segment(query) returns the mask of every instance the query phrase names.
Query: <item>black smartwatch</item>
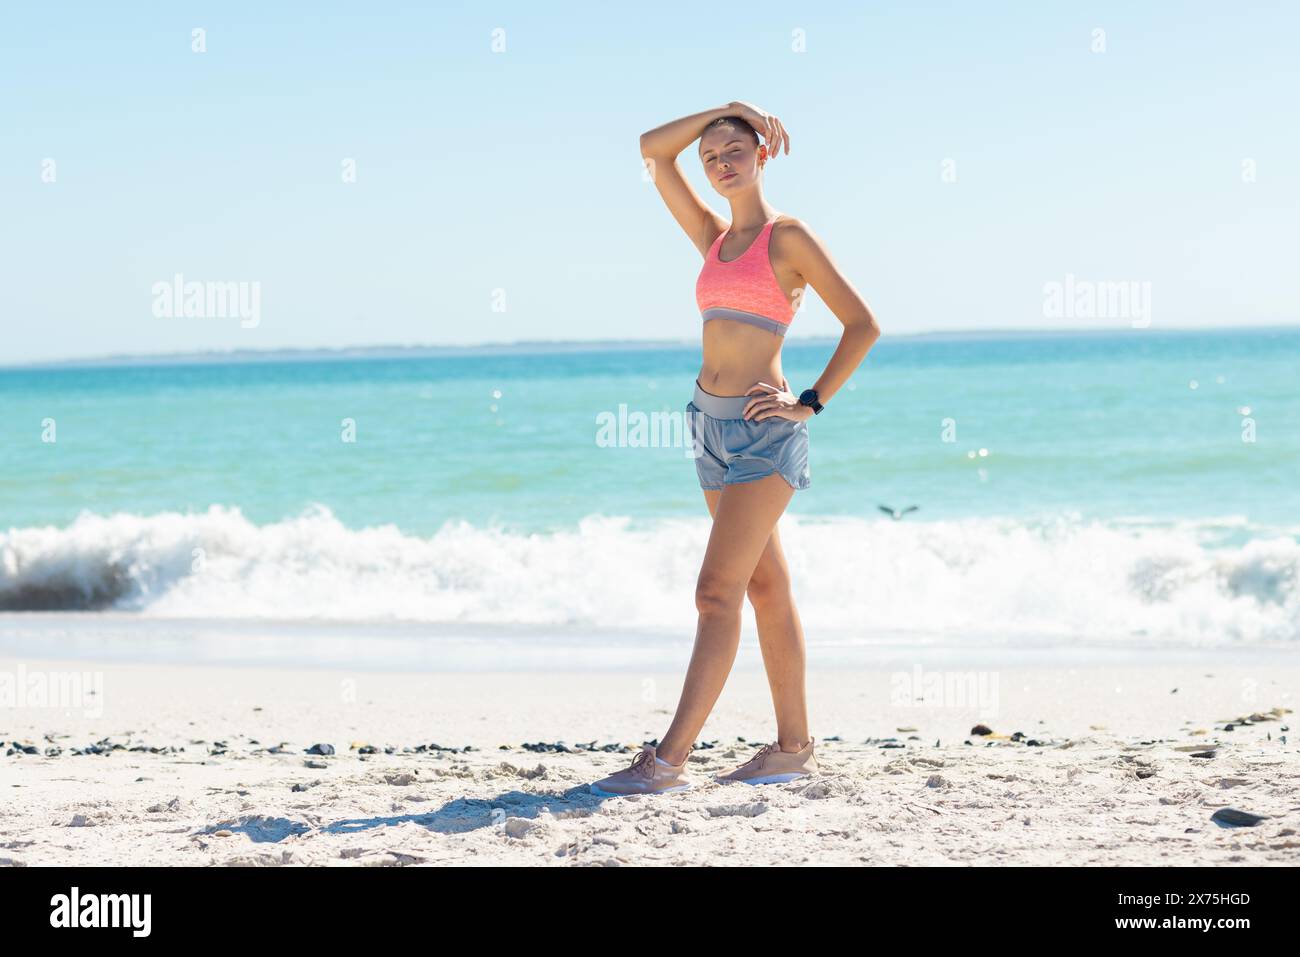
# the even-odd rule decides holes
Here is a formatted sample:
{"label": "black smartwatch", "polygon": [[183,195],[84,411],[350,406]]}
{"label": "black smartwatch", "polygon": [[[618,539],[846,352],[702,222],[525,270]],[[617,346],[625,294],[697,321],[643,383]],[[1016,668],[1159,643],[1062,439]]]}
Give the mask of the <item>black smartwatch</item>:
{"label": "black smartwatch", "polygon": [[812,408],[815,414],[819,414],[822,410],[823,406],[818,400],[818,394],[816,390],[810,388],[803,391],[800,395],[798,400],[800,404],[808,406]]}

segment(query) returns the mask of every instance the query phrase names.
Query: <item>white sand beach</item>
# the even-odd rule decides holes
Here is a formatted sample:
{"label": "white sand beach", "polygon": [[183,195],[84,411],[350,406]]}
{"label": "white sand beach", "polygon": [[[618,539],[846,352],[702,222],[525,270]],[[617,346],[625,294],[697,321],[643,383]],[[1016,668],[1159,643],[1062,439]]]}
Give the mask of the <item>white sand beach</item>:
{"label": "white sand beach", "polygon": [[[697,785],[689,792],[641,798],[596,798],[586,784],[628,763],[640,743],[662,735],[679,691],[680,673],[407,673],[0,659],[10,698],[0,713],[0,780],[6,800],[0,823],[0,864],[333,866],[725,864],[982,865],[1293,865],[1300,861],[1300,744],[1290,729],[1300,669],[1273,655],[1239,666],[1184,657],[1170,663],[1000,667],[984,676],[996,680],[995,710],[939,698],[942,688],[929,687],[929,703],[899,700],[899,673],[879,669],[813,671],[808,681],[822,772],[808,779],[759,787],[713,784],[707,775],[742,761],[774,733],[765,677],[755,670],[735,671],[690,761]],[[40,707],[32,689],[73,671],[97,676],[103,687],[73,707]],[[1265,816],[1256,826],[1224,826],[1211,817],[1225,807]],[[530,750],[524,746],[558,742],[569,751]],[[331,755],[306,754],[317,743],[334,747]],[[994,736],[968,733],[981,720]],[[22,678],[26,702],[12,698]]]}

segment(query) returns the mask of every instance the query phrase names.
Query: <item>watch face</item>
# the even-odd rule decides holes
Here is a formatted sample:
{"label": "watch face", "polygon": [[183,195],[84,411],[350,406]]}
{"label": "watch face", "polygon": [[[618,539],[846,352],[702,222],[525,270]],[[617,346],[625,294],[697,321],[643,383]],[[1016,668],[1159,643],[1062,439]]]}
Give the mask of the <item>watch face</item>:
{"label": "watch face", "polygon": [[811,389],[807,389],[802,392],[799,398],[800,403],[806,405],[812,405],[817,402],[817,394],[815,390]]}

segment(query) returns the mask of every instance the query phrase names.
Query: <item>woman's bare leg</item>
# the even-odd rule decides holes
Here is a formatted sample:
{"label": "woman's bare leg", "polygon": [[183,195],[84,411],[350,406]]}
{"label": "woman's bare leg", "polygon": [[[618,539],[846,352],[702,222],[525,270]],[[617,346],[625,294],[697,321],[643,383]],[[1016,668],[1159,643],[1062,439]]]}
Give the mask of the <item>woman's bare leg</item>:
{"label": "woman's bare leg", "polygon": [[[799,751],[809,741],[805,678],[806,661],[804,635],[791,589],[789,570],[781,545],[778,528],[774,527],[748,585],[747,594],[754,609],[759,641],[776,716],[777,742],[786,751]],[[721,490],[703,490],[711,516],[715,514]]]}
{"label": "woman's bare leg", "polygon": [[805,678],[805,645],[802,627],[791,590],[789,572],[775,527],[749,585],[748,595],[754,609],[760,645],[776,715],[778,744],[785,751],[800,751],[809,741]]}
{"label": "woman's bare leg", "polygon": [[720,494],[696,589],[696,604],[700,616],[694,648],[675,717],[656,751],[669,764],[683,763],[723,688],[738,649],[742,605],[750,581],[771,534],[795,491],[778,473],[761,479],[725,487]]}

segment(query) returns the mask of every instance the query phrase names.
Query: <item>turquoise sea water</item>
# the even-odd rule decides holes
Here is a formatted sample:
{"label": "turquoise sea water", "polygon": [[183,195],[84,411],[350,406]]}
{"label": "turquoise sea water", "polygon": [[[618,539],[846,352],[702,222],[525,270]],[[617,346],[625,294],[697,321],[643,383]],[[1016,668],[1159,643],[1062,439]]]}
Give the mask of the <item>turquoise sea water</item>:
{"label": "turquoise sea water", "polygon": [[[470,622],[683,626],[691,619],[690,590],[708,532],[707,512],[686,447],[652,447],[599,423],[667,412],[659,438],[672,443],[698,367],[698,345],[676,347],[309,361],[0,369],[0,609],[117,609],[157,615],[282,616]],[[1030,630],[1037,634],[1137,633],[1200,640],[1290,639],[1300,634],[1297,530],[1300,518],[1300,328],[1241,330],[949,335],[881,340],[853,379],[810,424],[812,488],[796,493],[782,534],[814,620],[903,631]],[[818,376],[836,343],[791,341],[784,350],[785,373],[796,392]],[[899,523],[882,516],[880,505],[920,507]]]}
{"label": "turquoise sea water", "polygon": [[[598,413],[682,411],[698,368],[698,347],[656,350],[156,367],[0,371],[0,441],[6,464],[0,476],[0,512],[6,525],[67,524],[82,510],[150,513],[230,505],[258,524],[277,521],[320,502],[351,528],[391,521],[410,533],[429,534],[450,518],[538,531],[564,527],[591,513],[656,518],[698,513],[704,506],[690,461],[680,448],[599,447]],[[1236,514],[1258,522],[1300,519],[1300,330],[1193,333],[1135,331],[1115,334],[883,339],[827,412],[810,423],[814,486],[791,504],[795,514],[862,515],[881,503],[922,505],[922,517],[1027,515],[1067,508],[1088,516],[1212,517]],[[812,383],[835,345],[790,342],[783,356],[791,386]],[[42,420],[55,419],[57,443],[42,443]],[[356,422],[356,442],[342,441],[345,418]],[[1245,419],[1256,421],[1255,442],[1242,441]],[[952,419],[956,441],[944,442],[944,419]]]}

